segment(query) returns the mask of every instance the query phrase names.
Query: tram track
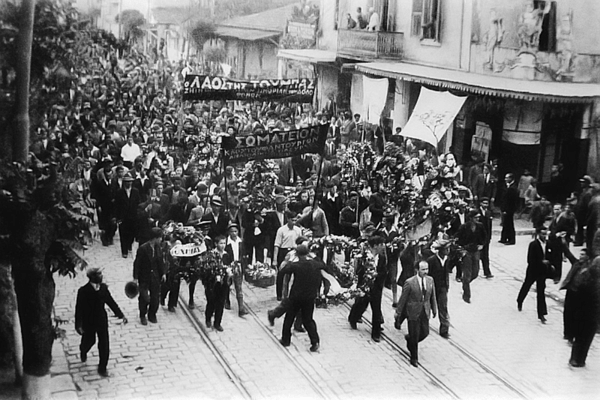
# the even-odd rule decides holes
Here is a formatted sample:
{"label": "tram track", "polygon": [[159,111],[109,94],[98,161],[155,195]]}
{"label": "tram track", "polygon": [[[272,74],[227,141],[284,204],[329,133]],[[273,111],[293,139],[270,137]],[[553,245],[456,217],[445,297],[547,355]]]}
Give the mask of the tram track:
{"label": "tram track", "polygon": [[[185,300],[180,293],[178,301],[179,307],[220,365],[230,380],[240,392],[242,398],[247,399],[252,399],[251,391],[245,384],[240,372],[236,371],[236,368],[231,365],[219,347],[210,337],[207,329],[201,322],[196,312],[188,308]],[[273,332],[259,317],[248,303],[245,304],[248,314],[269,340],[277,351],[284,355],[289,365],[299,373],[315,393],[315,398],[330,399],[335,399],[339,397],[332,393],[327,393],[319,384],[294,357],[292,353],[281,345],[278,338]],[[245,289],[249,289],[248,284]]]}
{"label": "tram track", "polygon": [[[452,339],[443,339],[455,349],[474,363],[486,373],[493,377],[505,387],[515,394],[518,398],[525,399],[529,398],[525,393],[514,385],[507,379],[497,372],[478,357]],[[391,338],[387,334],[381,333],[384,340],[410,360],[410,353],[406,350],[402,348]],[[420,367],[424,369],[428,375],[445,387],[447,386],[425,367],[420,364]],[[392,297],[390,293],[384,291],[384,297],[390,304],[392,300]],[[439,335],[439,329],[430,325],[430,330]],[[364,322],[372,328],[372,322],[363,317]],[[350,307],[346,302],[345,304],[349,309]]]}
{"label": "tram track", "polygon": [[210,338],[206,329],[200,322],[192,310],[189,309],[180,295],[178,301],[179,307],[185,316],[190,322],[193,327],[223,369],[226,374],[244,399],[252,399],[252,398],[248,390],[244,385],[240,377],[229,364],[225,357],[222,353]]}
{"label": "tram track", "polygon": [[[266,336],[274,349],[284,356],[289,366],[298,372],[317,398],[328,399],[341,397],[338,393],[324,385],[325,379],[320,381],[312,376],[319,371],[311,369],[311,365],[292,351],[281,346],[278,338],[265,319],[258,316],[266,310],[261,309],[257,311],[246,302],[249,313],[246,319],[250,319]],[[180,308],[192,325],[231,381],[244,399],[252,399],[252,390],[246,386],[247,381],[240,376],[248,376],[242,371],[237,371],[235,366],[232,366],[217,344],[209,337],[209,332],[200,319],[198,313],[188,309],[185,299],[180,295],[179,302]],[[525,399],[529,398],[524,392],[473,353],[452,339],[444,340],[448,344],[472,363],[474,368],[477,368],[503,387],[515,398]],[[463,397],[452,386],[454,381],[440,376],[429,366],[420,362],[419,368],[414,372],[422,373],[433,385],[453,399],[459,399]],[[403,359],[410,368],[410,352],[398,343],[398,338],[384,332],[381,340]],[[372,328],[371,321],[363,316],[362,320],[368,328]],[[342,308],[349,311],[351,305],[344,302],[339,313],[343,314]],[[244,288],[246,292],[253,292],[254,288],[246,283]],[[384,298],[391,303],[391,293],[384,292]],[[430,327],[432,332],[439,334],[438,328]],[[253,293],[254,298],[257,294]]]}

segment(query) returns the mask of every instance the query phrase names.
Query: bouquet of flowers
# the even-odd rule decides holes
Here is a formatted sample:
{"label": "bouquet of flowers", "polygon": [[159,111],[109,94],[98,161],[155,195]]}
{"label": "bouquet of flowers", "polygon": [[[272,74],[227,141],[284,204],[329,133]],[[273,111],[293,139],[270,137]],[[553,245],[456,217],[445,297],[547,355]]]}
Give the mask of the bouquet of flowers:
{"label": "bouquet of flowers", "polygon": [[369,293],[373,287],[377,276],[377,271],[374,256],[368,251],[357,251],[353,258],[358,259],[358,262],[362,264],[361,266],[363,270],[363,278],[361,283],[357,287],[358,292],[357,295],[364,295]]}
{"label": "bouquet of flowers", "polygon": [[164,235],[169,235],[183,244],[192,243],[199,243],[203,242],[204,238],[201,232],[195,230],[195,228],[190,226],[185,226],[181,223],[177,223],[173,221],[167,221],[162,227]]}
{"label": "bouquet of flowers", "polygon": [[339,283],[342,288],[350,288],[356,281],[356,276],[354,272],[354,267],[351,262],[344,262],[343,264],[339,263],[333,263],[333,274]]}
{"label": "bouquet of flowers", "polygon": [[248,265],[245,271],[246,280],[252,283],[257,286],[262,287],[266,287],[274,285],[277,272],[266,263],[257,262],[257,263]]}

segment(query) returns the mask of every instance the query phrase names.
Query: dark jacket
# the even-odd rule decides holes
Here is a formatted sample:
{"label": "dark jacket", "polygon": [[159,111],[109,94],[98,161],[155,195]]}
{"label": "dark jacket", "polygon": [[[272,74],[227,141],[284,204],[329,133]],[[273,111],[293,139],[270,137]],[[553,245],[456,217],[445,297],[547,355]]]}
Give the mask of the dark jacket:
{"label": "dark jacket", "polygon": [[159,284],[162,276],[166,274],[167,270],[162,253],[162,249],[160,245],[151,241],[144,244],[138,248],[134,263],[133,278],[138,279],[140,284]]}
{"label": "dark jacket", "polygon": [[222,211],[221,211],[218,218],[218,221],[215,221],[215,217],[212,213],[208,213],[203,216],[202,221],[207,221],[211,222],[211,228],[210,226],[209,236],[216,239],[219,236],[224,236],[226,235],[229,222],[229,216]]}
{"label": "dark jacket", "polygon": [[531,273],[536,277],[545,276],[547,268],[544,262],[546,260],[550,257],[551,247],[546,244],[546,250],[545,252],[539,240],[535,239],[529,244],[527,256],[528,270],[531,269]]}
{"label": "dark jacket", "polygon": [[108,305],[118,318],[122,318],[125,316],[111,295],[106,284],[102,284],[97,292],[90,282],[80,288],[77,295],[75,315],[75,327],[85,330],[106,327],[108,326],[108,320],[105,305]]}
{"label": "dark jacket", "polygon": [[289,298],[293,300],[313,300],[317,297],[322,280],[321,270],[325,270],[325,264],[321,261],[317,259],[305,259],[307,258],[288,264],[282,268],[277,276],[277,285],[283,285],[283,279],[286,274],[294,274],[294,279]]}
{"label": "dark jacket", "polygon": [[516,184],[513,182],[512,184],[504,189],[501,210],[508,214],[514,214],[518,208],[519,202],[519,193]]}
{"label": "dark jacket", "polygon": [[118,190],[115,196],[115,212],[117,219],[122,220],[130,220],[135,221],[137,217],[137,213],[138,207],[141,202],[140,194],[138,190],[132,187],[131,192],[128,198],[124,188]]}
{"label": "dark jacket", "polygon": [[449,277],[450,269],[448,266],[448,260],[442,264],[441,260],[437,255],[433,255],[426,259],[429,266],[429,276],[433,277],[436,292],[439,292],[440,289],[449,289],[449,283],[450,281]]}

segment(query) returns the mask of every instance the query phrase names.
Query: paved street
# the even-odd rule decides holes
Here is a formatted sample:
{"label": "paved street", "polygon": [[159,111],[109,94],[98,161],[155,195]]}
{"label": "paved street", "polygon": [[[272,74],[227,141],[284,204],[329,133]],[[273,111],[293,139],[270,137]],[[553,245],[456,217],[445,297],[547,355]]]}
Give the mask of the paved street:
{"label": "paved street", "polygon": [[[97,375],[97,349],[92,351],[86,363],[81,363],[78,350],[79,336],[74,332],[73,319],[76,290],[87,281],[83,274],[75,279],[57,278],[56,315],[71,322],[66,325],[67,337],[62,343],[66,356],[66,366],[73,379],[75,391],[58,393],[55,398],[133,398],[381,398],[436,398],[443,399],[520,398],[537,399],[596,398],[599,392],[600,354],[596,341],[590,352],[585,369],[574,369],[568,366],[570,347],[562,338],[562,293],[550,280],[547,288],[549,312],[547,325],[542,325],[536,317],[534,289],[525,301],[522,313],[517,311],[516,298],[525,270],[526,251],[530,236],[517,236],[517,245],[506,247],[493,241],[491,250],[493,279],[478,279],[472,283],[472,304],[462,302],[460,283],[453,281],[449,296],[449,306],[452,326],[450,341],[437,335],[438,319],[432,320],[432,334],[419,346],[421,368],[409,366],[404,336],[407,332],[406,323],[400,332],[393,328],[393,311],[390,292],[386,290],[383,303],[386,340],[376,344],[371,340],[369,323],[359,324],[357,331],[351,330],[347,322],[348,307],[342,305],[316,310],[315,315],[321,337],[321,349],[317,354],[308,352],[309,342],[306,333],[294,333],[291,347],[283,349],[277,341],[281,334],[282,319],[270,328],[265,311],[275,305],[274,288],[263,289],[245,285],[245,297],[253,313],[243,318],[238,318],[235,300],[231,311],[226,310],[223,322],[224,332],[217,332],[204,326],[204,289],[199,285],[195,297],[199,307],[192,312],[198,324],[195,328],[180,307],[174,315],[161,306],[158,324],[141,325],[137,317],[137,300],[128,300],[123,292],[124,283],[130,279],[133,258],[122,259],[117,246],[107,248],[97,245],[85,254],[91,266],[102,266],[114,297],[131,322],[122,326],[116,318],[111,319],[111,359],[108,367],[112,377],[104,379]],[[182,294],[187,303],[187,286],[182,284]],[[364,319],[371,319],[369,310]]]}

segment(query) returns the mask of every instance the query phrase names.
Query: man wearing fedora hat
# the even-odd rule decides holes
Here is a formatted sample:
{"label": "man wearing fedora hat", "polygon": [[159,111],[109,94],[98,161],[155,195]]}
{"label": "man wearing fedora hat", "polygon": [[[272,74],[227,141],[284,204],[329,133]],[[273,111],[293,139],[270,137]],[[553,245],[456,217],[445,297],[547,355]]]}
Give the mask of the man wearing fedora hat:
{"label": "man wearing fedora hat", "polygon": [[202,221],[209,221],[210,225],[209,236],[212,238],[216,238],[218,236],[224,236],[227,234],[227,230],[229,222],[229,217],[224,211],[222,202],[221,197],[217,195],[213,195],[210,201],[210,208],[205,211],[205,215],[203,216]]}
{"label": "man wearing fedora hat", "polygon": [[137,210],[141,200],[139,191],[133,187],[133,177],[128,172],[123,179],[123,187],[116,192],[115,199],[115,211],[119,227],[119,231],[121,246],[121,251],[123,258],[127,258],[128,254],[132,249],[132,245],[136,235],[137,223]]}
{"label": "man wearing fedora hat", "polygon": [[100,268],[92,268],[88,270],[87,275],[89,282],[78,290],[76,303],[75,316],[75,327],[77,332],[82,336],[80,346],[80,358],[82,362],[86,362],[87,358],[87,354],[96,341],[96,335],[98,338],[99,361],[98,372],[101,376],[108,377],[107,366],[110,352],[109,345],[108,320],[105,305],[108,305],[118,318],[122,319],[123,323],[127,323],[127,319],[113,298],[106,284],[103,283],[103,276]]}

